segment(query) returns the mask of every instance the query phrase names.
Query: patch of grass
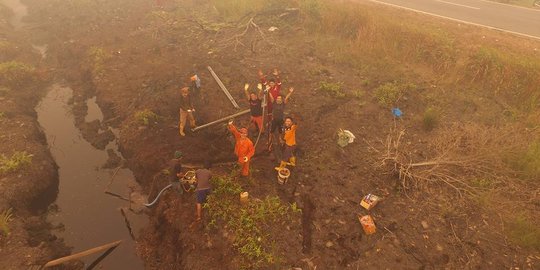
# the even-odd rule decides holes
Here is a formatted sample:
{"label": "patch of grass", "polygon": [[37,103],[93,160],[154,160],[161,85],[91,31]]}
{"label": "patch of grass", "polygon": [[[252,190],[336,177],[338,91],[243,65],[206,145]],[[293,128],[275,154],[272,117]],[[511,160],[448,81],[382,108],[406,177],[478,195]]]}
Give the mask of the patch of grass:
{"label": "patch of grass", "polygon": [[485,178],[475,178],[470,181],[471,185],[478,188],[485,189],[490,188],[493,186],[493,182],[489,179]]}
{"label": "patch of grass", "polygon": [[0,95],[4,96],[11,91],[10,90],[9,88],[4,86],[0,86]]}
{"label": "patch of grass", "polygon": [[291,7],[293,1],[287,0],[230,0],[226,1],[220,0],[210,0],[211,3],[222,17],[229,20],[237,20],[242,18],[250,14],[254,14],[262,12],[271,12],[275,10],[283,10],[288,7]]}
{"label": "patch of grass", "polygon": [[274,248],[274,241],[268,231],[277,225],[290,220],[291,214],[301,212],[295,204],[290,206],[282,203],[278,197],[267,197],[262,200],[252,199],[245,205],[240,204],[239,199],[239,195],[242,190],[241,186],[235,181],[229,177],[217,177],[212,180],[213,184],[213,191],[208,197],[208,201],[204,206],[208,211],[211,220],[209,225],[217,227],[219,222],[221,228],[226,228],[227,232],[233,235],[233,245],[240,255],[242,268],[251,269],[267,268],[279,261]]}
{"label": "patch of grass", "polygon": [[158,121],[159,117],[159,116],[152,111],[148,109],[144,109],[144,110],[136,112],[134,116],[137,122],[146,126],[147,126]]}
{"label": "patch of grass", "polygon": [[0,157],[0,174],[17,171],[21,169],[26,166],[30,165],[32,163],[32,159],[33,155],[29,154],[24,151],[23,152],[17,151],[15,152],[14,152],[10,158],[6,157],[3,153]]}
{"label": "patch of grass", "polygon": [[529,248],[533,248],[540,251],[540,227],[535,224],[531,221],[523,214],[516,217],[510,224],[510,231],[509,231],[511,238],[514,242],[518,244]]}
{"label": "patch of grass", "polygon": [[3,121],[6,117],[5,113],[4,112],[0,112],[0,121]]}
{"label": "patch of grass", "polygon": [[318,92],[324,95],[331,97],[337,98],[341,98],[346,96],[345,92],[343,90],[342,85],[341,83],[321,82],[320,82],[318,90]]}
{"label": "patch of grass", "polygon": [[482,84],[484,89],[488,89],[493,93],[505,99],[509,104],[526,111],[531,111],[537,108],[540,103],[540,72],[540,63],[538,57],[531,57],[525,54],[521,54],[504,51],[490,47],[480,47],[471,57],[464,76],[470,79],[474,83]]}
{"label": "patch of grass", "polygon": [[94,46],[90,48],[89,49],[87,53],[88,59],[92,69],[93,76],[96,77],[101,77],[105,72],[105,64],[107,60],[112,56],[104,50],[105,49],[98,47]]}
{"label": "patch of grass", "polygon": [[9,224],[12,220],[13,215],[12,214],[12,209],[10,208],[6,210],[5,210],[0,213],[0,232],[7,236],[8,235],[10,231],[9,226]]}
{"label": "patch of grass", "polygon": [[439,123],[439,114],[435,109],[430,107],[425,110],[422,119],[423,127],[426,131],[430,131],[437,127]]}
{"label": "patch of grass", "polygon": [[399,85],[397,83],[393,82],[389,82],[379,86],[375,91],[375,96],[377,100],[380,105],[388,107],[395,106],[399,100],[403,95],[403,91]]}
{"label": "patch of grass", "polygon": [[528,147],[513,163],[514,167],[518,170],[523,172],[527,178],[534,179],[537,181],[540,176],[540,141],[536,141],[531,143]]}
{"label": "patch of grass", "polygon": [[19,86],[24,83],[32,82],[35,75],[35,70],[33,66],[23,63],[16,61],[10,61],[6,62],[0,63],[0,81],[4,81],[7,86]]}

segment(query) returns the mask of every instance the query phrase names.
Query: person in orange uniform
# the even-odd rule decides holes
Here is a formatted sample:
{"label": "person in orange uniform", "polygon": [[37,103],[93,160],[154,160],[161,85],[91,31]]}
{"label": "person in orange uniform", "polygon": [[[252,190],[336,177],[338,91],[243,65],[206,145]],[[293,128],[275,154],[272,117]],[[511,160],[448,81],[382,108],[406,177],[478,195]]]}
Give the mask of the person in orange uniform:
{"label": "person in orange uniform", "polygon": [[279,167],[274,168],[279,171],[284,168],[288,165],[295,166],[296,164],[296,158],[294,154],[296,147],[296,135],[297,125],[293,121],[292,117],[286,117],[284,123],[282,134],[283,134],[283,138],[279,138],[283,146],[281,161]]}
{"label": "person in orange uniform", "polygon": [[241,128],[239,131],[233,124],[232,119],[228,124],[228,128],[234,136],[236,141],[235,148],[235,153],[238,158],[238,162],[241,167],[241,176],[249,176],[249,164],[255,152],[254,146],[252,142],[248,137],[248,132],[246,128]]}

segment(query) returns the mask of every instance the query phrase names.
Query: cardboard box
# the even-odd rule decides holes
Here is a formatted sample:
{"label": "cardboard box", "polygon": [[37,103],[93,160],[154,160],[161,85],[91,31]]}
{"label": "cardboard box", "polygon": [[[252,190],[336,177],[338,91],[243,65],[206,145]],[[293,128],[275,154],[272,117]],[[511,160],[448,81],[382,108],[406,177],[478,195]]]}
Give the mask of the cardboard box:
{"label": "cardboard box", "polygon": [[375,233],[376,231],[376,227],[374,222],[371,216],[369,215],[362,216],[358,215],[358,218],[361,224],[366,235],[370,235]]}
{"label": "cardboard box", "polygon": [[368,210],[372,209],[381,199],[381,198],[377,196],[372,194],[367,194],[369,195],[364,196],[359,204],[363,207]]}

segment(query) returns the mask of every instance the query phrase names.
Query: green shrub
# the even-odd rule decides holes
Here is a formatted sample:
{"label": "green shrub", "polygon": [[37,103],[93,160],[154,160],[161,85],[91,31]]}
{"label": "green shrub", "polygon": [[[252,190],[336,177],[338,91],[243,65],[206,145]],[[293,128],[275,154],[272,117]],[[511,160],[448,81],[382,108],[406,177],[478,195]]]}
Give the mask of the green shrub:
{"label": "green shrub", "polygon": [[0,213],[0,233],[1,231],[4,235],[8,235],[10,231],[9,228],[9,223],[11,222],[12,218],[12,208],[5,210]]}
{"label": "green shrub", "polygon": [[217,177],[211,180],[214,186],[212,193],[208,196],[208,200],[204,207],[208,212],[210,219],[210,226],[217,226],[218,222],[224,223],[224,226],[219,226],[227,229],[229,233],[233,234],[233,245],[241,256],[241,263],[243,268],[254,269],[267,267],[276,263],[279,259],[277,258],[273,249],[274,243],[271,236],[266,233],[271,227],[289,220],[290,220],[290,214],[300,212],[296,204],[290,205],[283,204],[278,197],[267,197],[262,200],[251,199],[245,206],[239,203],[239,195],[242,190],[241,186],[235,181],[228,177]]}
{"label": "green shrub", "polygon": [[342,88],[342,84],[340,83],[320,82],[318,90],[318,92],[327,96],[328,96],[336,98],[341,98],[346,96],[346,95]]}
{"label": "green shrub", "polygon": [[28,155],[25,151],[21,152],[17,151],[13,153],[13,155],[9,158],[7,158],[3,153],[0,157],[0,173],[6,173],[16,171],[32,163],[32,159],[33,155],[29,154]]}
{"label": "green shrub", "polygon": [[139,123],[147,126],[151,123],[157,122],[159,118],[159,116],[152,111],[148,109],[144,109],[144,110],[136,112],[134,116],[137,122],[139,122]]}
{"label": "green shrub", "polygon": [[105,64],[107,60],[111,57],[109,53],[105,52],[106,51],[102,48],[93,46],[89,49],[87,54],[92,70],[93,75],[94,77],[98,77],[102,76],[105,72]]}
{"label": "green shrub", "polygon": [[4,112],[0,112],[0,122],[4,120],[6,116]]}
{"label": "green shrub", "polygon": [[425,130],[430,131],[434,129],[439,123],[439,116],[436,110],[432,108],[427,108],[429,109],[426,109],[423,115],[423,126]]}
{"label": "green shrub", "polygon": [[524,214],[521,214],[512,221],[510,225],[510,235],[513,241],[520,245],[527,247],[536,249],[540,251],[540,227],[528,220]]}
{"label": "green shrub", "polygon": [[6,62],[0,63],[0,81],[4,82],[9,86],[18,86],[26,82],[31,82],[34,78],[34,72],[35,70],[33,66],[19,62],[15,61]]}
{"label": "green shrub", "polygon": [[378,87],[375,91],[375,95],[379,104],[383,106],[392,106],[396,105],[400,98],[402,97],[403,93],[398,84],[394,82],[390,83],[386,83]]}

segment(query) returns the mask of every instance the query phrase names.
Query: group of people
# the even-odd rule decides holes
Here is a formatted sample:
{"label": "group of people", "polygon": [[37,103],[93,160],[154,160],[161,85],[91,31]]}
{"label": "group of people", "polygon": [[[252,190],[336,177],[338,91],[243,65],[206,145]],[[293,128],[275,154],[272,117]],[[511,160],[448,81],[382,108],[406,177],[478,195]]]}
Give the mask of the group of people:
{"label": "group of people", "polygon": [[[247,101],[250,107],[250,125],[253,124],[257,131],[259,139],[266,129],[268,132],[267,151],[272,152],[276,134],[278,136],[281,147],[280,163],[276,170],[284,169],[287,165],[296,166],[296,159],[294,154],[296,146],[296,130],[297,126],[293,121],[292,117],[285,117],[285,107],[290,97],[294,91],[294,87],[290,87],[287,94],[284,97],[281,92],[281,88],[282,84],[280,79],[278,70],[274,69],[273,74],[273,78],[267,79],[263,72],[259,71],[260,82],[257,86],[257,91],[250,91],[250,84],[244,84],[244,90]],[[254,146],[252,142],[248,137],[248,129],[244,128],[238,129],[234,126],[232,120],[229,123],[229,129],[236,139],[235,153],[238,158],[238,162],[241,166],[241,176],[249,176],[249,165],[251,158],[254,154]]]}
{"label": "group of people", "polygon": [[[235,139],[235,145],[234,152],[237,157],[237,161],[240,166],[240,175],[244,177],[249,176],[249,168],[251,160],[255,154],[255,148],[262,134],[267,130],[268,136],[266,145],[267,151],[272,152],[275,139],[277,136],[279,144],[279,164],[275,169],[279,171],[288,166],[296,166],[295,152],[296,148],[296,133],[297,127],[291,116],[285,116],[285,107],[294,91],[294,87],[290,87],[284,96],[281,92],[281,82],[278,69],[274,69],[272,73],[273,77],[268,79],[261,70],[258,73],[260,81],[256,91],[250,91],[250,84],[245,84],[244,91],[250,110],[250,119],[248,127],[237,128],[231,118],[227,126]],[[191,87],[185,87],[181,89],[179,116],[179,136],[185,136],[184,130],[188,121],[192,129],[196,126],[194,115],[195,109],[192,102],[192,93],[199,90],[198,77],[194,76],[191,80]],[[201,219],[201,205],[206,202],[206,197],[211,189],[209,180],[211,176],[210,170],[211,164],[205,161],[204,169],[195,171],[198,182],[197,191],[197,220]],[[180,161],[181,153],[176,153],[171,166],[171,176],[177,180],[182,177]],[[253,124],[258,134],[255,145],[248,135],[248,130]]]}

